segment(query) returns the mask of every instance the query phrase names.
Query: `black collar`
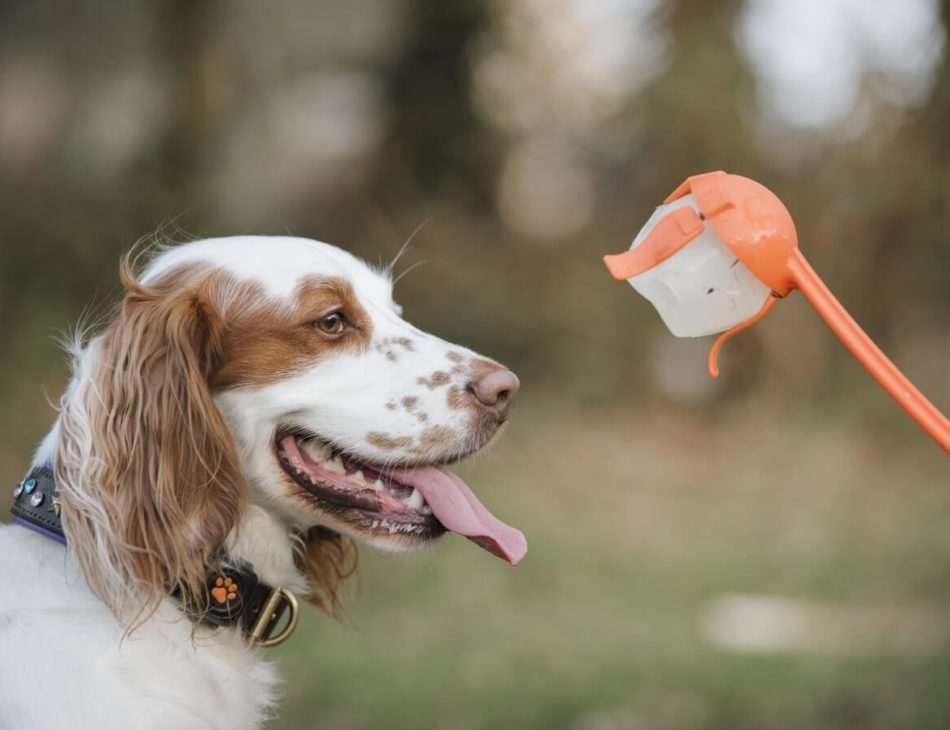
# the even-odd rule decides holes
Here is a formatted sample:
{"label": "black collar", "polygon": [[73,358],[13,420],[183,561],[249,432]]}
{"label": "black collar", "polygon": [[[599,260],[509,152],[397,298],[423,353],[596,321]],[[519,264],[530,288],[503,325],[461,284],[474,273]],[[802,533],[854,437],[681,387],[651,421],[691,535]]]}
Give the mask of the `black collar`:
{"label": "black collar", "polygon": [[[250,644],[264,647],[277,645],[288,638],[296,626],[298,609],[297,600],[291,592],[280,587],[274,588],[260,580],[250,564],[242,561],[227,560],[207,572],[207,610],[199,614],[188,608],[187,603],[179,598],[185,610],[194,620],[212,627],[239,626],[245,638]],[[60,518],[61,504],[51,468],[45,466],[35,468],[15,487],[12,511],[16,523],[40,533],[65,545],[66,539]],[[277,629],[288,610],[288,617],[283,629],[278,633]]]}

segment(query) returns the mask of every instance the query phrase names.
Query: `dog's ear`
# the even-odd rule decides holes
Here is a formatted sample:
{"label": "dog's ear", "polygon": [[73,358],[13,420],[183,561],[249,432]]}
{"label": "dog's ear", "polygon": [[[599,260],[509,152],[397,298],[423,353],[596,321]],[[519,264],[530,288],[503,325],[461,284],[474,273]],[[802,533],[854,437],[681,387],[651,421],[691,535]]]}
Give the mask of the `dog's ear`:
{"label": "dog's ear", "polygon": [[64,398],[55,468],[63,505],[63,521],[67,539],[91,588],[121,619],[131,622],[151,612],[169,591],[179,589],[200,607],[205,599],[206,570],[242,513],[245,492],[233,439],[212,399],[209,381],[220,355],[223,324],[209,294],[212,275],[192,268],[169,272],[153,283],[139,284],[126,260],[120,270],[125,293],[120,311],[105,332],[88,345],[81,358],[76,379]]}

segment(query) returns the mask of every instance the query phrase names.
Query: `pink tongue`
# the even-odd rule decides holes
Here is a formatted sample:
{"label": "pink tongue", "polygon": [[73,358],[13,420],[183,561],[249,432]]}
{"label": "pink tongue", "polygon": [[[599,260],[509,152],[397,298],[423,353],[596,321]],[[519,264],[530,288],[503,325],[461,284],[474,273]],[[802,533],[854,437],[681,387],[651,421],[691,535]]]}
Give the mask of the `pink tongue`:
{"label": "pink tongue", "polygon": [[523,534],[518,530],[505,524],[492,515],[481,503],[467,485],[455,474],[441,467],[425,467],[427,468],[397,470],[391,473],[396,480],[416,487],[432,510],[435,516],[446,529],[467,537],[481,547],[515,565],[523,558],[527,551],[527,543]]}

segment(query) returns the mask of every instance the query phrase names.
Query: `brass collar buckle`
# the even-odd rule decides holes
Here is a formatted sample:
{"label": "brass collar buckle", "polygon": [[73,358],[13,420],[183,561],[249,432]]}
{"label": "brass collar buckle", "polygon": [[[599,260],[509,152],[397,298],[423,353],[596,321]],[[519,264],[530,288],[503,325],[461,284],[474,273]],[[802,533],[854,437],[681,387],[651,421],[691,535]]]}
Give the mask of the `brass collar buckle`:
{"label": "brass collar buckle", "polygon": [[[295,630],[298,621],[299,605],[296,596],[288,590],[279,587],[272,590],[264,602],[257,616],[246,635],[249,645],[265,648],[277,646],[287,640]],[[272,635],[283,615],[288,610],[288,617],[283,629]]]}

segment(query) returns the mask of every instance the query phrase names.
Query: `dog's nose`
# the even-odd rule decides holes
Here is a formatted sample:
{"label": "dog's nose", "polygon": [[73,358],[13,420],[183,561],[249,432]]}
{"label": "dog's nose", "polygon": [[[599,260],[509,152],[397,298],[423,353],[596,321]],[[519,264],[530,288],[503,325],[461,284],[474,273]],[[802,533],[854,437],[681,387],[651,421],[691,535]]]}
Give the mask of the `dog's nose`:
{"label": "dog's nose", "polygon": [[518,377],[511,371],[501,366],[495,366],[477,375],[469,384],[469,390],[480,404],[490,410],[494,411],[501,420],[507,417],[520,385]]}

